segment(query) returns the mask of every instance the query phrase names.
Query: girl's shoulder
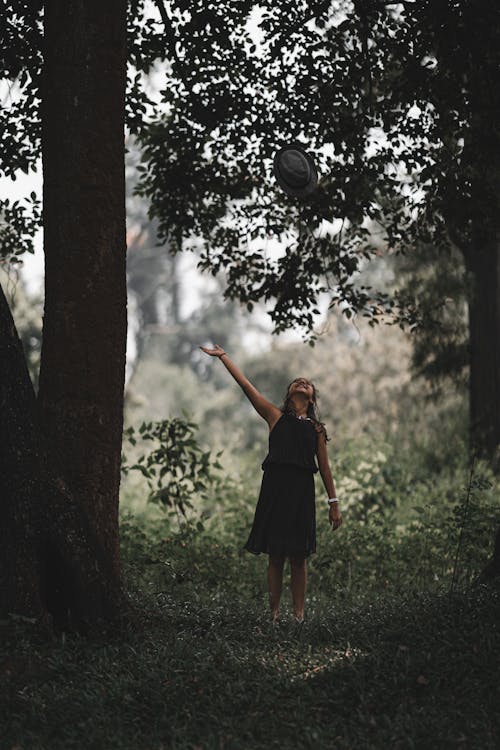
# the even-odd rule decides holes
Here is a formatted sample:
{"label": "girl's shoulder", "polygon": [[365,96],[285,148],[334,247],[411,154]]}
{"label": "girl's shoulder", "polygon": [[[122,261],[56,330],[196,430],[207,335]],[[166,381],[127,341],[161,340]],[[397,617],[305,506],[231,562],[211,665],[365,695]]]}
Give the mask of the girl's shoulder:
{"label": "girl's shoulder", "polygon": [[329,439],[325,424],[323,422],[317,421],[313,421],[313,425],[315,430],[318,435],[322,435],[328,442]]}

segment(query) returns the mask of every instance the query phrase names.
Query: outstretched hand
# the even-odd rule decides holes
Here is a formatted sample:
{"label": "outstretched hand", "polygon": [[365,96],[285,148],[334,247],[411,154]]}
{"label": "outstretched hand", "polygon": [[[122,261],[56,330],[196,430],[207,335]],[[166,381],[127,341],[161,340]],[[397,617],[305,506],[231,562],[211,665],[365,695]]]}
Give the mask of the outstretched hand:
{"label": "outstretched hand", "polygon": [[220,358],[222,355],[226,354],[225,350],[221,347],[219,345],[215,345],[214,348],[209,348],[201,346],[199,347],[202,351],[211,356],[215,356]]}

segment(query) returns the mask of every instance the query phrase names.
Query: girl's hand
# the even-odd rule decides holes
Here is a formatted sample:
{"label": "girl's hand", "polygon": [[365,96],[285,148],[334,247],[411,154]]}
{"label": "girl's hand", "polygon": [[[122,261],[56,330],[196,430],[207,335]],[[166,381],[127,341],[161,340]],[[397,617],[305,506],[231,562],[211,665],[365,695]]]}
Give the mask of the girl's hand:
{"label": "girl's hand", "polygon": [[209,348],[201,346],[199,347],[202,351],[211,356],[215,356],[220,358],[222,355],[226,354],[226,353],[223,348],[216,344],[214,348]]}
{"label": "girl's hand", "polygon": [[342,515],[339,509],[339,505],[336,501],[335,503],[330,503],[329,514],[329,522],[333,530],[335,530],[341,526],[342,522]]}

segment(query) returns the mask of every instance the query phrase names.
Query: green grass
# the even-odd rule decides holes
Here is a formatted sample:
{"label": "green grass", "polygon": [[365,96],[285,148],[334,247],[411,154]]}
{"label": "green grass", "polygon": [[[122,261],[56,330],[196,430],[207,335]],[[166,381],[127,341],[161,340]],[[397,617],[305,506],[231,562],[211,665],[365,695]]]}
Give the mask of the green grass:
{"label": "green grass", "polygon": [[275,630],[268,621],[264,577],[265,560],[237,554],[231,547],[215,547],[213,542],[200,540],[197,556],[179,564],[180,550],[189,550],[184,541],[171,537],[171,560],[147,555],[148,545],[125,548],[125,569],[129,585],[129,606],[119,629],[85,638],[75,635],[51,636],[29,623],[11,618],[0,626],[1,749],[44,750],[113,750],[207,749],[332,748],[359,750],[366,748],[457,748],[485,750],[500,745],[500,692],[498,682],[500,643],[500,594],[495,588],[462,590],[450,595],[444,590],[379,589],[366,591],[326,590],[319,578],[311,581],[306,622],[300,629],[287,620],[289,603],[285,593],[284,623]]}

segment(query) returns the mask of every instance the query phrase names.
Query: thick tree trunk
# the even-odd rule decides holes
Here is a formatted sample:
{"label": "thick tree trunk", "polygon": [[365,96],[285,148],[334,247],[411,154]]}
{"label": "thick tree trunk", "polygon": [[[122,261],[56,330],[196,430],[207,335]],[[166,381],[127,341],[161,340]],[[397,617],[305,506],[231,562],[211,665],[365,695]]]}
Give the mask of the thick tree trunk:
{"label": "thick tree trunk", "polygon": [[42,140],[44,189],[45,307],[39,393],[40,416],[53,471],[79,504],[91,530],[97,553],[109,577],[108,591],[119,588],[118,510],[126,339],[126,315],[124,151],[125,31],[126,0],[48,0],[44,8],[45,46],[42,92]]}
{"label": "thick tree trunk", "polygon": [[500,61],[497,38],[498,4],[489,0],[478,14],[472,4],[467,5],[464,18],[469,24],[469,48],[466,55],[469,65],[467,84],[469,88],[470,126],[465,138],[463,157],[463,177],[470,180],[470,201],[462,206],[462,213],[468,229],[469,241],[464,255],[472,282],[469,297],[470,357],[470,432],[472,453],[487,458],[496,472],[500,470],[500,216],[500,134],[497,125],[500,108],[500,93],[497,84],[498,65]]}
{"label": "thick tree trunk", "polygon": [[42,610],[40,592],[37,547],[39,542],[40,524],[40,508],[33,500],[39,493],[40,462],[36,423],[36,402],[22,347],[3,291],[0,286],[0,519],[0,613],[4,615],[11,612],[37,616]]}
{"label": "thick tree trunk", "polygon": [[56,625],[65,626],[71,624],[79,627],[93,620],[113,617],[119,600],[110,563],[99,546],[90,522],[68,491],[61,478],[51,474],[39,425],[35,393],[29,376],[23,351],[8,304],[0,286],[0,518],[0,617],[12,614],[34,617],[51,616]]}
{"label": "thick tree trunk", "polygon": [[492,240],[481,247],[476,247],[473,257],[468,258],[472,284],[469,301],[470,356],[470,431],[472,452],[488,459],[497,470],[500,468],[500,274],[500,237]]}
{"label": "thick tree trunk", "polygon": [[[466,4],[464,19],[467,29],[468,49],[463,52],[469,68],[463,82],[468,89],[469,128],[465,135],[461,164],[461,183],[459,195],[464,185],[466,194],[470,185],[470,194],[466,200],[459,200],[456,217],[461,225],[461,234],[466,240],[462,247],[471,282],[469,289],[469,331],[470,371],[469,392],[470,414],[470,456],[485,458],[496,473],[500,474],[500,133],[497,126],[500,107],[500,91],[497,85],[498,67],[500,61],[498,43],[498,3],[488,1],[479,12],[474,3]],[[478,581],[485,582],[500,574],[500,530],[496,528],[493,558],[480,575]],[[452,58],[448,65],[455,65]]]}
{"label": "thick tree trunk", "polygon": [[[472,281],[469,298],[470,374],[469,396],[470,400],[470,455],[486,459],[496,473],[500,473],[500,236],[492,229],[493,221],[486,221],[477,231],[475,245],[467,256],[468,267],[471,273]],[[496,529],[493,558],[483,570],[477,579],[477,583],[487,583],[500,575],[500,530]],[[488,239],[487,229],[492,239]]]}
{"label": "thick tree trunk", "polygon": [[35,398],[20,341],[5,297],[0,289],[0,616],[11,612],[35,617],[51,614],[57,623],[79,625],[115,615],[120,600],[117,511],[120,469],[126,326],[124,170],[125,0],[79,0],[48,0],[45,7],[45,56],[42,92],[42,140],[44,179],[44,216],[46,271],[46,296],[39,401]]}

